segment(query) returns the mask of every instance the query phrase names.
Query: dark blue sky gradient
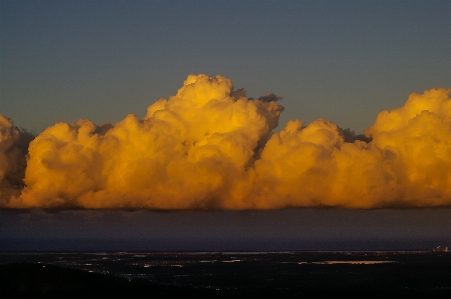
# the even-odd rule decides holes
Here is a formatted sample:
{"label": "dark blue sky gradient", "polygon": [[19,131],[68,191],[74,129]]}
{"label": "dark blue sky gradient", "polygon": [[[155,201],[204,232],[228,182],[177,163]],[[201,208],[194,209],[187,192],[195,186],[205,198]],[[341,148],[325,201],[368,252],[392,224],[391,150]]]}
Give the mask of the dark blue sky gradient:
{"label": "dark blue sky gradient", "polygon": [[192,1],[1,1],[1,113],[15,120],[16,124],[37,133],[59,121],[75,121],[80,118],[86,118],[100,125],[106,122],[116,123],[130,113],[143,117],[148,106],[160,98],[174,95],[188,74],[222,75],[232,79],[236,88],[246,88],[249,96],[258,97],[270,91],[283,96],[286,109],[281,118],[281,128],[290,119],[300,119],[307,122],[320,118],[331,120],[341,127],[361,132],[373,123],[378,112],[403,105],[409,93],[437,87],[450,87],[451,47],[449,13],[451,4],[447,1]]}

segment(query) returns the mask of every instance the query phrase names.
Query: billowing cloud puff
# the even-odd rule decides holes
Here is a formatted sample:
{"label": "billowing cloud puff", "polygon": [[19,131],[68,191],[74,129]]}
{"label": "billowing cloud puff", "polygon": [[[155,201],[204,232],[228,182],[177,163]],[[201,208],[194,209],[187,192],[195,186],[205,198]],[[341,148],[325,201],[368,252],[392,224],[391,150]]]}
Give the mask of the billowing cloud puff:
{"label": "billowing cloud puff", "polygon": [[451,205],[451,105],[450,94],[451,90],[441,89],[426,90],[423,94],[412,93],[403,107],[389,111],[384,111],[379,114],[374,125],[366,130],[366,134],[373,138],[372,144],[385,152],[388,157],[390,167],[389,172],[392,182],[396,187],[396,200],[402,205],[422,206]]}
{"label": "billowing cloud puff", "polygon": [[[355,136],[348,130],[343,130],[329,121],[320,119],[306,125],[298,120],[289,121],[279,133],[271,133],[277,126],[283,107],[275,103],[280,99],[272,93],[258,99],[247,98],[243,89],[235,90],[230,80],[221,76],[190,75],[176,94],[168,99],[160,99],[149,107],[143,120],[132,114],[117,123],[98,126],[87,120],[80,120],[75,123],[59,123],[46,129],[30,143],[23,189],[8,187],[8,198],[2,197],[1,208],[68,208],[119,209],[123,208],[166,209],[271,209],[293,207],[330,207],[363,208],[451,206],[451,109],[450,90],[434,89],[421,94],[412,94],[403,107],[379,113],[374,125],[367,129],[364,136]],[[1,180],[12,175],[16,160],[8,156],[18,130],[13,128],[12,121],[4,118],[1,136],[6,141],[0,150]]]}
{"label": "billowing cloud puff", "polygon": [[306,126],[300,121],[290,121],[284,130],[272,136],[266,145],[259,160],[254,164],[257,175],[255,193],[262,206],[267,208],[292,206],[297,207],[323,206],[357,208],[451,206],[451,109],[450,90],[434,89],[421,94],[412,94],[404,106],[389,112],[385,110],[379,114],[375,124],[366,131],[367,142],[356,139],[351,142],[345,142],[349,134],[328,121],[318,120]]}
{"label": "billowing cloud puff", "polygon": [[334,150],[343,145],[344,139],[338,127],[329,121],[320,119],[306,126],[299,120],[288,122],[285,128],[279,133],[273,134],[262,151],[261,158],[255,164],[256,179],[255,184],[255,191],[256,201],[261,200],[261,205],[266,208],[282,208],[288,206],[303,206],[322,205],[329,199],[329,191],[327,187],[330,183],[335,165],[333,157]]}
{"label": "billowing cloud puff", "polygon": [[26,187],[21,196],[11,203],[11,207],[73,207],[96,208],[147,208],[170,209],[218,208],[227,207],[238,181],[248,181],[246,169],[252,166],[258,148],[263,146],[272,129],[276,127],[282,107],[273,101],[254,100],[246,98],[243,89],[235,93],[230,80],[220,76],[214,78],[204,75],[190,75],[176,95],[167,100],[161,99],[149,107],[146,116],[141,121],[134,115],[129,115],[118,124],[99,127],[84,119],[72,124],[59,123],[45,130],[30,144],[28,165],[25,178]]}

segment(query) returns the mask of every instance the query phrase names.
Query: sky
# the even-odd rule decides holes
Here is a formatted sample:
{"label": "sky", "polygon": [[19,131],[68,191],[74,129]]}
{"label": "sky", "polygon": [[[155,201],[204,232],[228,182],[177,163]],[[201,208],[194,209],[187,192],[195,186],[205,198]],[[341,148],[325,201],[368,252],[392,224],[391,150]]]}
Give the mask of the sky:
{"label": "sky", "polygon": [[451,112],[449,96],[451,85],[451,35],[450,1],[1,1],[0,6],[0,183],[0,249],[42,249],[43,243],[70,248],[75,243],[47,243],[40,240],[82,238],[91,239],[84,249],[120,246],[100,239],[142,239],[133,248],[169,249],[326,249],[431,247],[440,242],[451,244]]}

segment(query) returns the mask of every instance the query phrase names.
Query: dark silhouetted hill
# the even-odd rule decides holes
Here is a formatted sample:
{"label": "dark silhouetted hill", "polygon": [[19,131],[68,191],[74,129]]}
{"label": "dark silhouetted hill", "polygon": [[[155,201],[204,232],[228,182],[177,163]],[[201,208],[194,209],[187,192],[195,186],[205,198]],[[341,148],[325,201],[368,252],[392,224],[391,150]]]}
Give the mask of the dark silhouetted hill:
{"label": "dark silhouetted hill", "polygon": [[81,270],[60,267],[53,265],[49,265],[25,263],[8,264],[0,265],[0,293],[2,298],[113,298],[167,298],[168,296],[178,298],[189,296],[200,298],[206,298],[215,295],[215,291],[206,289],[200,289],[157,285],[147,281],[135,280],[130,281],[127,279],[104,274],[92,273]]}
{"label": "dark silhouetted hill", "polygon": [[[437,288],[436,285],[449,285],[449,268],[445,265],[441,267],[437,266],[432,269],[418,265],[411,267],[392,265],[390,274],[384,270],[380,274],[377,270],[346,274],[346,266],[333,267],[334,271],[324,272],[325,268],[312,265],[306,273],[299,273],[294,277],[295,281],[287,284],[292,287],[284,288],[276,288],[267,284],[243,285],[239,288],[231,289],[224,288],[219,290],[206,288],[157,284],[153,282],[137,279],[129,280],[125,278],[50,265],[27,263],[0,264],[0,295],[1,299],[10,298],[148,298],[156,299],[161,298],[213,298],[217,299],[226,298],[328,298],[411,298],[450,298],[451,291],[449,287]],[[386,267],[377,267],[377,269],[386,269]]]}

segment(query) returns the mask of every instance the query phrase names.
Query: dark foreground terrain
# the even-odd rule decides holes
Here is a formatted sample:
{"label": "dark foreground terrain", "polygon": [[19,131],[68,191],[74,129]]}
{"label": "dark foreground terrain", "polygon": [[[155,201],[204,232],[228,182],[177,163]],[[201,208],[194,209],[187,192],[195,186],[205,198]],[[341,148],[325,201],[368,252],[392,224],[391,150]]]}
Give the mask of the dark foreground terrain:
{"label": "dark foreground terrain", "polygon": [[207,298],[236,298],[253,297],[302,298],[335,297],[355,298],[451,298],[451,253],[387,252],[291,252],[285,253],[72,253],[46,253],[24,254],[14,253],[0,254],[0,293],[2,298],[108,298],[112,297],[129,298],[180,298],[184,297]]}
{"label": "dark foreground terrain", "polygon": [[142,298],[146,297],[159,298],[170,296],[175,297],[190,296],[205,298],[215,295],[212,290],[197,289],[186,287],[178,287],[158,285],[147,281],[137,279],[131,280],[106,274],[92,273],[86,271],[59,267],[54,265],[31,264],[27,263],[21,263],[19,264],[10,264],[0,265],[0,287],[2,298],[113,298],[117,297],[122,298]]}

